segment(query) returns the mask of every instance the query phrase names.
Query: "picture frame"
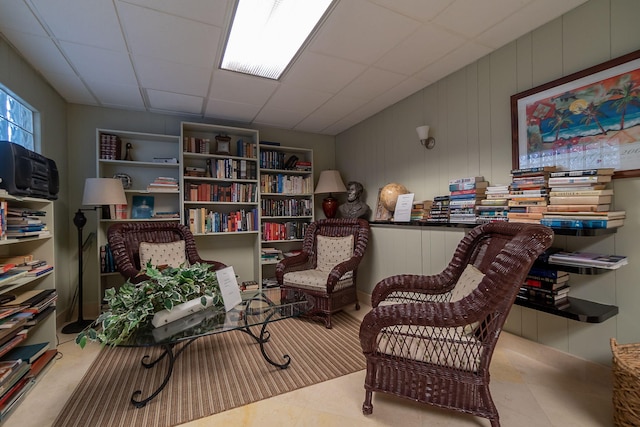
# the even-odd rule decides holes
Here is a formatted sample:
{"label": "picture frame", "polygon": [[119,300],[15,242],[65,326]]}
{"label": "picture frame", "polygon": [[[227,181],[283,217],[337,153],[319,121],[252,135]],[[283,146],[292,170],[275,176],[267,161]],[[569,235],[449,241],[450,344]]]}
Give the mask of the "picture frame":
{"label": "picture frame", "polygon": [[215,138],[216,142],[216,154],[219,154],[230,155],[230,144],[231,138],[228,136],[217,135]]}
{"label": "picture frame", "polygon": [[384,207],[380,198],[381,191],[383,190],[381,186],[378,190],[377,196],[376,207],[374,215],[374,221],[391,221],[392,217],[392,213]]}
{"label": "picture frame", "polygon": [[562,170],[573,170],[614,167],[614,178],[640,177],[640,49],[630,53],[511,96],[512,152],[512,169],[521,169],[545,166],[555,166]]}
{"label": "picture frame", "polygon": [[136,195],[132,196],[131,219],[149,219],[153,217],[154,209],[154,196],[140,196]]}

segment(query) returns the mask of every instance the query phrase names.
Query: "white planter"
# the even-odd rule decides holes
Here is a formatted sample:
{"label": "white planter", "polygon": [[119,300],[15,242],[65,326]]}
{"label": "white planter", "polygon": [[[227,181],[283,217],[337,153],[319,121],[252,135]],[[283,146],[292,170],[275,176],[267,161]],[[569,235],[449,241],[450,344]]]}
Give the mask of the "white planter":
{"label": "white planter", "polygon": [[165,309],[156,313],[151,322],[154,327],[159,327],[194,313],[204,310],[204,309],[213,305],[213,298],[206,296],[206,305],[202,305],[200,297],[175,306],[170,310]]}

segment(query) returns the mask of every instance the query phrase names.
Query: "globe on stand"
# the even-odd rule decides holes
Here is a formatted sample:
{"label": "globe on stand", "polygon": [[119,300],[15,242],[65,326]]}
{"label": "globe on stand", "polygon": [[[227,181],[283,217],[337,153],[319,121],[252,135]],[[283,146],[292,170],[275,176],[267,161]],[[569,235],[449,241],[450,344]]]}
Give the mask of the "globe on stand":
{"label": "globe on stand", "polygon": [[397,201],[399,195],[404,194],[408,194],[409,192],[406,187],[401,184],[395,183],[389,183],[383,187],[380,193],[380,200],[384,207],[390,212],[394,212]]}

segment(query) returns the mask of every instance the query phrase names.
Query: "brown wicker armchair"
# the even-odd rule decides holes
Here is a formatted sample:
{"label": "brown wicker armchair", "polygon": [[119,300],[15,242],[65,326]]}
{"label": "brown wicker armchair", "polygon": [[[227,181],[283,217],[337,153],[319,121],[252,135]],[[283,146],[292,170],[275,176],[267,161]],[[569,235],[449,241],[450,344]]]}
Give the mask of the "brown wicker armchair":
{"label": "brown wicker armchair", "polygon": [[144,242],[155,243],[168,243],[185,240],[185,258],[191,264],[198,263],[207,263],[215,265],[215,270],[226,267],[223,263],[216,261],[207,261],[200,258],[197,251],[194,237],[187,226],[173,222],[162,222],[141,222],[119,223],[111,225],[107,232],[108,243],[114,258],[116,269],[127,279],[134,283],[139,283],[149,277],[145,275],[140,275],[141,266],[140,257],[140,243]]}
{"label": "brown wicker armchair", "polygon": [[360,329],[360,340],[367,364],[363,413],[372,414],[372,392],[383,392],[439,407],[488,418],[493,426],[499,426],[499,416],[489,390],[489,367],[493,352],[504,323],[520,287],[533,261],[553,242],[553,231],[541,225],[516,223],[490,223],[473,228],[460,242],[449,265],[439,274],[430,276],[414,275],[399,275],[386,278],[377,284],[372,295],[372,310],[365,316]]}
{"label": "brown wicker armchair", "polygon": [[360,307],[358,302],[356,284],[358,266],[364,255],[369,237],[369,224],[366,220],[353,218],[325,219],[314,222],[307,228],[303,242],[302,251],[299,255],[283,259],[276,267],[276,278],[281,287],[294,289],[313,298],[314,306],[307,316],[324,320],[326,328],[332,328],[331,315],[349,304],[355,303],[356,310]]}

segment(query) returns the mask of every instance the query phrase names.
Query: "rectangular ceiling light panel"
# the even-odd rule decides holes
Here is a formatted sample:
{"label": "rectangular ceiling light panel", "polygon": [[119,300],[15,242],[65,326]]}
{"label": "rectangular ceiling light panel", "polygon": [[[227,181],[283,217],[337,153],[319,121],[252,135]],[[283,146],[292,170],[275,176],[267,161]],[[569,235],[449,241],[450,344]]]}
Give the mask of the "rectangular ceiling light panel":
{"label": "rectangular ceiling light panel", "polygon": [[239,0],[221,64],[222,69],[244,73],[277,80],[282,74],[331,4],[332,0]]}

